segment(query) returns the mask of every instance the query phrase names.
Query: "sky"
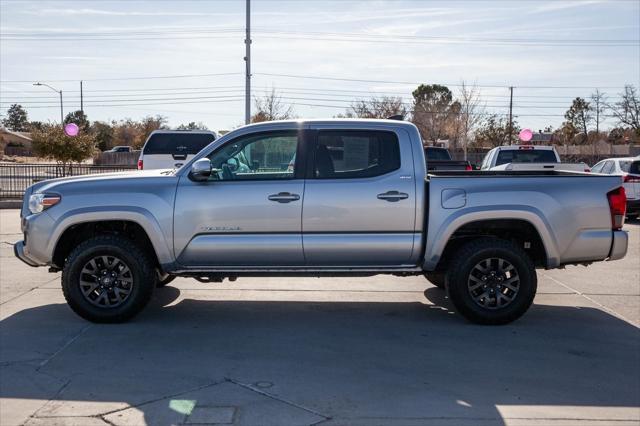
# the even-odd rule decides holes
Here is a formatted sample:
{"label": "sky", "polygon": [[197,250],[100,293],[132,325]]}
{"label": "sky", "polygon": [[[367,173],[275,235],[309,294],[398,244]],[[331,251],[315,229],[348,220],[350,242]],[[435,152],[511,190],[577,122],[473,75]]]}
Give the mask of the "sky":
{"label": "sky", "polygon": [[[275,88],[284,103],[293,105],[296,115],[303,118],[331,117],[344,111],[354,101],[375,96],[402,96],[409,105],[412,91],[420,84],[445,84],[456,94],[462,81],[478,87],[486,113],[508,114],[509,86],[513,86],[513,110],[520,126],[538,130],[550,125],[558,128],[573,97],[589,97],[597,88],[615,102],[626,83],[640,87],[640,0],[503,1],[339,1],[251,0],[253,96],[261,96]],[[23,104],[32,120],[60,122],[59,95],[49,88],[32,86],[34,82],[46,83],[63,92],[64,113],[80,108],[79,86],[83,79],[84,109],[90,120],[116,120],[160,114],[167,117],[171,127],[192,121],[205,123],[212,130],[231,129],[244,123],[245,1],[104,1],[22,1],[0,0],[0,115],[13,103]]]}

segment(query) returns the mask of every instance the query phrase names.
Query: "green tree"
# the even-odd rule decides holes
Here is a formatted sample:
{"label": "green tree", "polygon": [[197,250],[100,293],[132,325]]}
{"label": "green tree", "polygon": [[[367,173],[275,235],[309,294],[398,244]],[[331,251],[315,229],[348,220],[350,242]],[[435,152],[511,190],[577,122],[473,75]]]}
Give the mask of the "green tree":
{"label": "green tree", "polygon": [[99,121],[94,121],[91,126],[90,132],[93,136],[98,149],[102,151],[108,150],[114,146],[113,142],[114,138],[114,130],[111,125],[107,123]]}
{"label": "green tree", "polygon": [[95,141],[92,135],[86,133],[80,134],[74,137],[66,135],[60,126],[52,125],[47,125],[41,130],[37,130],[32,133],[32,144],[34,152],[38,157],[52,159],[65,166],[70,163],[75,162],[79,162],[92,157],[95,153]]}
{"label": "green tree", "polygon": [[423,138],[427,141],[435,142],[439,139],[446,137],[446,128],[450,119],[455,113],[452,109],[453,95],[448,87],[436,84],[428,85],[423,84],[414,90],[412,94],[414,99],[412,121],[418,128]]}
{"label": "green tree", "polygon": [[512,124],[513,128],[511,132],[511,138],[509,138],[509,120],[503,116],[495,114],[492,114],[487,117],[479,128],[475,133],[475,142],[477,146],[487,146],[494,147],[518,143],[518,133],[520,132],[520,128],[516,120],[513,119]]}
{"label": "green tree", "polygon": [[66,116],[64,122],[66,124],[71,123],[75,123],[79,127],[81,131],[86,133],[90,131],[90,123],[85,113],[81,110],[75,110],[77,111],[69,112]]}
{"label": "green tree", "polygon": [[8,129],[14,131],[27,131],[29,122],[27,112],[21,105],[17,104],[12,104],[8,109],[6,118],[2,120],[3,125]]}
{"label": "green tree", "polygon": [[192,121],[187,124],[181,124],[175,129],[180,130],[208,130],[208,128],[204,123],[200,122],[194,122]]}
{"label": "green tree", "polygon": [[565,122],[562,127],[566,127],[567,134],[572,132],[570,131],[574,129],[577,131],[576,135],[580,133],[581,137],[575,142],[582,143],[586,143],[588,139],[588,135],[589,131],[588,127],[593,121],[593,109],[590,103],[580,97],[578,97],[573,100],[571,107],[565,112]]}

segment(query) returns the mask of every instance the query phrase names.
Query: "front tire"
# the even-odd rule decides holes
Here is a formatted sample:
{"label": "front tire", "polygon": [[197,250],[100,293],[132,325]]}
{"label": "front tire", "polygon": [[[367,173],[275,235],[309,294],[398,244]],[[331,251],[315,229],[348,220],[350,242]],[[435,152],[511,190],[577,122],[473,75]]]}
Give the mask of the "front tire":
{"label": "front tire", "polygon": [[537,290],[537,278],[533,262],[524,250],[509,241],[491,238],[482,238],[463,245],[453,257],[447,277],[447,288],[448,296],[459,313],[472,322],[479,324],[496,325],[509,323],[521,317],[531,306]]}
{"label": "front tire", "polygon": [[141,311],[151,298],[157,279],[154,265],[147,253],[130,240],[116,235],[103,235],[86,240],[75,248],[68,257],[62,273],[62,287],[65,298],[72,310],[85,319],[98,323],[115,323],[127,321]]}

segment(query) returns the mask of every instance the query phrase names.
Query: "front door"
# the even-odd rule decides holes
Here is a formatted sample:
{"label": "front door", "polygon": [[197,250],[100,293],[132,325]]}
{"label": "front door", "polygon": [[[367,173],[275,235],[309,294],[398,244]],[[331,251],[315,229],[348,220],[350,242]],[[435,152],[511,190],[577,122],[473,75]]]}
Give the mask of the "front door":
{"label": "front door", "polygon": [[176,196],[174,222],[174,250],[180,264],[192,267],[220,267],[267,266],[282,267],[304,265],[301,231],[301,219],[304,190],[304,180],[297,169],[296,153],[302,134],[296,130],[255,133],[239,137],[224,144],[209,155],[214,171],[208,182],[194,182],[186,175],[181,178]]}
{"label": "front door", "polygon": [[415,240],[419,241],[419,232],[415,233],[416,187],[414,176],[413,157],[408,133],[403,130],[395,132],[379,130],[359,130],[319,128],[313,150],[313,167],[306,184],[303,214],[303,242],[306,261],[309,266],[334,267],[392,267],[410,264]]}

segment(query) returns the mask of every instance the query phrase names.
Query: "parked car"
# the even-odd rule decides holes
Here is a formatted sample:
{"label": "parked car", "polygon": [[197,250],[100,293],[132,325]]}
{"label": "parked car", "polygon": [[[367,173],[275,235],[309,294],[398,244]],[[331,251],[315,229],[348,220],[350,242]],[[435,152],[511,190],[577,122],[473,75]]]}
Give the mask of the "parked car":
{"label": "parked car", "polygon": [[450,153],[446,148],[426,146],[424,149],[425,157],[427,161],[428,171],[429,173],[433,171],[471,171],[473,169],[469,161],[463,160],[452,160]]}
{"label": "parked car", "polygon": [[[48,266],[50,272],[62,271],[62,289],[69,306],[82,317],[95,322],[123,322],[143,309],[157,285],[163,285],[178,275],[208,282],[257,275],[368,276],[378,274],[405,276],[425,274],[432,283],[445,288],[455,308],[473,323],[504,324],[523,316],[533,301],[537,286],[536,268],[548,269],[622,258],[627,253],[628,237],[623,227],[626,203],[621,177],[556,171],[514,172],[439,172],[428,174],[419,131],[412,123],[389,120],[351,120],[270,121],[242,127],[216,140],[179,169],[62,178],[34,184],[25,193],[21,214],[24,239],[14,245],[15,255],[30,266]],[[293,168],[288,163],[297,152]]]}
{"label": "parked car", "polygon": [[197,130],[156,130],[149,135],[141,151],[138,162],[138,169],[141,170],[178,168],[190,160],[197,153],[212,142],[218,137],[216,133],[211,131]]}
{"label": "parked car", "polygon": [[104,152],[132,152],[132,148],[129,146],[116,146],[111,149]]}
{"label": "parked car", "polygon": [[640,156],[636,157],[612,158],[603,160],[594,165],[591,169],[593,173],[598,173],[614,175],[619,175],[623,177],[623,186],[625,190],[627,199],[627,216],[631,218],[637,218],[640,214]]}
{"label": "parked car", "polygon": [[481,165],[481,170],[502,170],[525,171],[557,170],[568,171],[589,172],[590,170],[586,163],[562,163],[559,155],[553,146],[529,145],[520,145],[500,146],[492,149],[485,156]]}

